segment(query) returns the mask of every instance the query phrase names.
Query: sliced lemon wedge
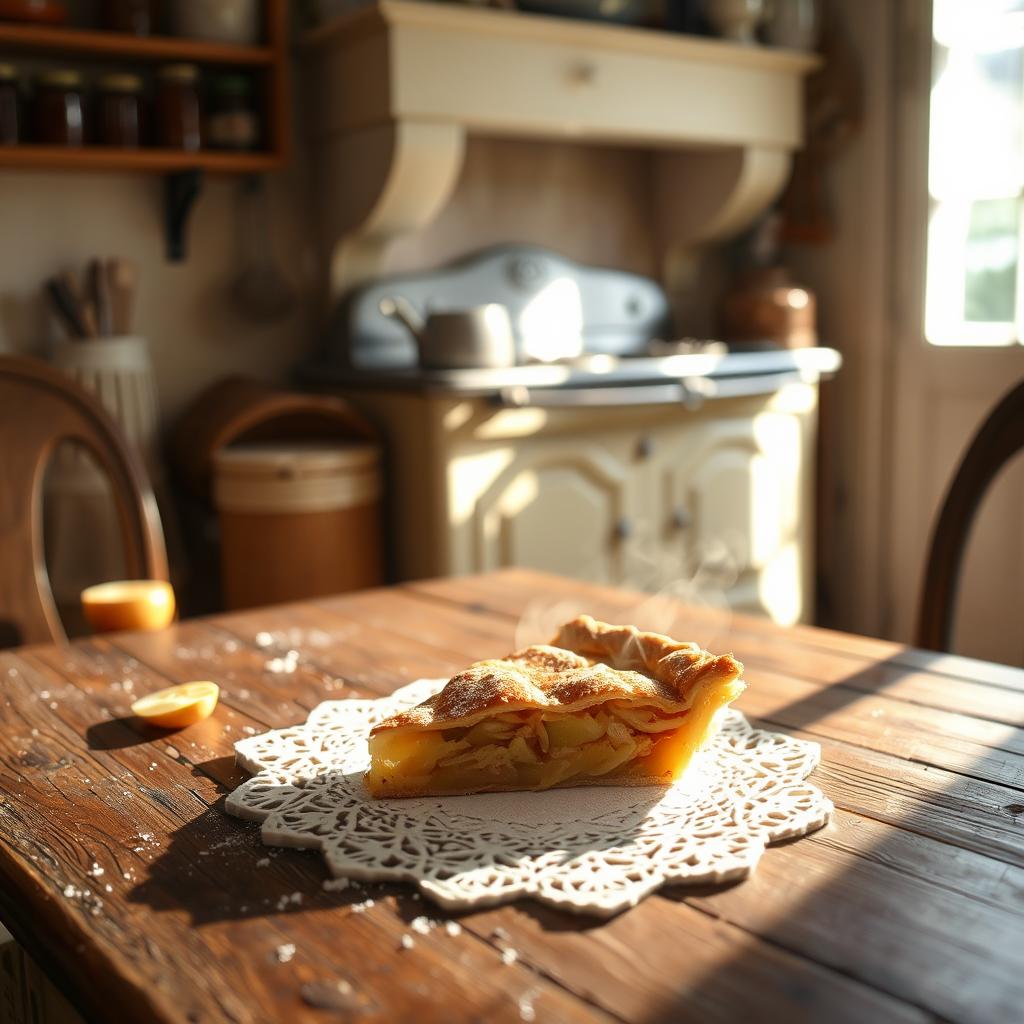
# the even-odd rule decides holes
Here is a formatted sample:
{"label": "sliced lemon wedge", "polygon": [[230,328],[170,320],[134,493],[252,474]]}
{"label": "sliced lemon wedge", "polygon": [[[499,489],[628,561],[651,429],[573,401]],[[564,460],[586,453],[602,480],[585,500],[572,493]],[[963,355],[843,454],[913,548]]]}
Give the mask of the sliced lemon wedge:
{"label": "sliced lemon wedge", "polygon": [[131,706],[132,713],[148,723],[164,728],[183,728],[209,717],[215,708],[219,697],[219,686],[212,681],[194,681],[154,692],[138,699]]}

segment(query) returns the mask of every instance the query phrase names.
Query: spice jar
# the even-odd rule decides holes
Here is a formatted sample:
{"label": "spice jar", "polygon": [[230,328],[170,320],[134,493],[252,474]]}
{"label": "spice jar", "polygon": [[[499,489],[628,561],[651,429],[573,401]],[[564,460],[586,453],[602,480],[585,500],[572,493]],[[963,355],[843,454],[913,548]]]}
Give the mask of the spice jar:
{"label": "spice jar", "polygon": [[259,136],[259,122],[253,104],[253,84],[247,76],[238,74],[222,74],[213,79],[210,85],[210,111],[206,124],[206,142],[211,147],[240,150],[256,148]]}
{"label": "spice jar", "polygon": [[101,11],[101,23],[105,29],[142,36],[149,36],[156,29],[158,12],[156,0],[103,0]]}
{"label": "spice jar", "polygon": [[85,140],[83,91],[81,74],[73,70],[59,70],[43,73],[37,79],[33,107],[33,123],[34,137],[37,142],[50,145],[81,146]]}
{"label": "spice jar", "polygon": [[99,94],[97,106],[96,125],[98,142],[105,145],[126,148],[137,148],[142,142],[142,80],[136,75],[119,73],[106,75],[98,81]]}
{"label": "spice jar", "polygon": [[162,67],[158,74],[158,86],[156,100],[157,135],[159,144],[164,147],[197,151],[201,145],[200,105],[198,91],[198,67],[190,64],[173,64]]}
{"label": "spice jar", "polygon": [[21,100],[15,68],[8,64],[0,64],[0,145],[12,145],[21,141],[22,129],[22,113]]}

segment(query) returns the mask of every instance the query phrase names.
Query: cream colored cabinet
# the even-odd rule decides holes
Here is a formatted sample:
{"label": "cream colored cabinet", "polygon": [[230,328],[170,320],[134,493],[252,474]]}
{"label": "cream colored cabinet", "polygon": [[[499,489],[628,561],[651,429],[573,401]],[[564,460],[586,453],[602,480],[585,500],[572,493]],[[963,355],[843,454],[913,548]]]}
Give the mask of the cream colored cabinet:
{"label": "cream colored cabinet", "polygon": [[796,622],[811,612],[813,513],[811,470],[817,386],[793,382],[770,395],[709,401],[695,410],[678,404],[591,409],[496,409],[485,400],[370,391],[347,395],[379,423],[390,445],[390,532],[394,572],[399,579],[485,571],[511,565],[525,565],[583,579],[630,585],[647,591],[670,590],[683,598],[764,613],[781,622]]}
{"label": "cream colored cabinet", "polygon": [[466,451],[453,460],[448,470],[451,495],[462,498],[455,538],[460,567],[477,572],[509,565],[529,566],[596,581],[613,582],[623,577],[617,536],[626,520],[630,478],[627,467],[599,443],[571,444],[561,439],[531,440],[512,448],[500,447],[502,469],[486,482],[481,469],[495,449],[480,455]]}
{"label": "cream colored cabinet", "polygon": [[808,459],[812,447],[811,420],[790,410],[768,407],[756,412],[745,408],[742,415],[706,417],[691,429],[669,431],[656,470],[657,507],[661,510],[664,575],[674,575],[684,596],[711,601],[724,596],[733,608],[767,614],[777,621],[790,623],[801,620],[809,611],[811,585],[812,497]]}

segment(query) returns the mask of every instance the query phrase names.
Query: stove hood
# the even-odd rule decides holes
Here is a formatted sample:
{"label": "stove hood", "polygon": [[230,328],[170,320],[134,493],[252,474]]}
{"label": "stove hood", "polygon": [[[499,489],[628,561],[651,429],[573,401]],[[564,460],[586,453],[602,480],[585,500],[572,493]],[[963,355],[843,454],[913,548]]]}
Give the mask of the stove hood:
{"label": "stove hood", "polygon": [[812,55],[668,33],[453,4],[381,0],[372,6],[338,18],[307,35],[302,60],[308,71],[318,195],[334,297],[378,273],[384,251],[393,239],[429,224],[450,198],[461,168],[467,133],[610,143],[653,149],[658,228],[680,249],[738,233],[772,203],[787,179],[792,154],[803,137],[802,80],[820,61]]}

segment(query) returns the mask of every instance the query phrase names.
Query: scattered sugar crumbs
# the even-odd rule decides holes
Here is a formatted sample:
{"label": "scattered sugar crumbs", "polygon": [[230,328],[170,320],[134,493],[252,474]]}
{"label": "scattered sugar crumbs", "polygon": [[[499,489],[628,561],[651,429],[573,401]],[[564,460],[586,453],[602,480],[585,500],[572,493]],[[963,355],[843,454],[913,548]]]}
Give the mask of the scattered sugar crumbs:
{"label": "scattered sugar crumbs", "polygon": [[533,1004],[533,1001],[539,993],[534,990],[529,990],[521,996],[518,1002],[518,1009],[520,1020],[527,1022],[533,1022],[536,1018],[536,1011]]}
{"label": "scattered sugar crumbs", "polygon": [[281,896],[276,905],[277,911],[283,911],[290,905],[298,906],[302,904],[303,897],[301,892],[296,891],[292,893]]}
{"label": "scattered sugar crumbs", "polygon": [[63,896],[67,899],[79,900],[85,909],[93,916],[99,916],[103,907],[103,900],[88,888],[83,889],[68,883],[63,890]]}
{"label": "scattered sugar crumbs", "polygon": [[287,963],[291,961],[295,955],[296,951],[296,947],[294,943],[284,943],[275,948],[275,954],[276,958],[279,963]]}

